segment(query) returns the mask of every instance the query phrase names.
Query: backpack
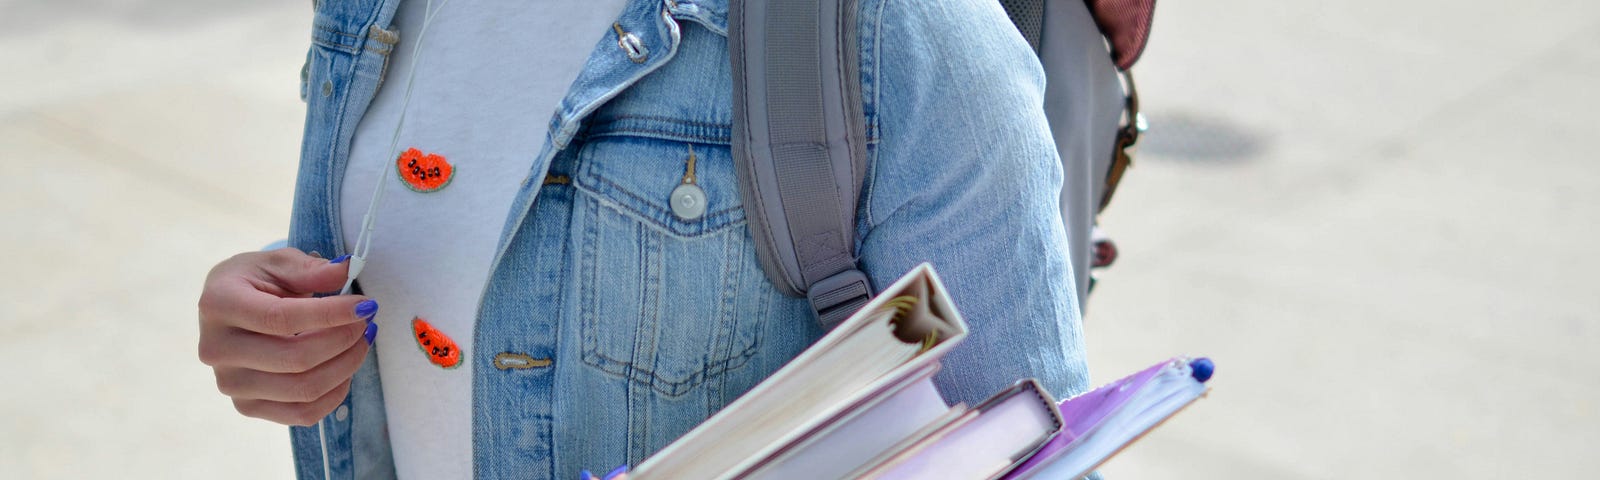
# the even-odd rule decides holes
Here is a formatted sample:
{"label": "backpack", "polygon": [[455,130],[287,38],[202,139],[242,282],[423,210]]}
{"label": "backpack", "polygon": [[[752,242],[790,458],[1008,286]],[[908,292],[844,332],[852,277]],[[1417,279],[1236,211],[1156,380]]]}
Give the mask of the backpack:
{"label": "backpack", "polygon": [[[769,280],[786,295],[807,297],[821,325],[831,330],[872,298],[872,286],[855,261],[854,241],[856,209],[865,174],[865,131],[856,48],[835,48],[839,45],[854,45],[856,16],[854,0],[747,0],[730,2],[728,38],[733,85],[733,153],[741,198],[761,265]],[[1062,186],[1061,207],[1080,298],[1088,295],[1090,266],[1108,266],[1116,249],[1101,238],[1091,250],[1096,214],[1107,205],[1128,164],[1143,123],[1128,68],[1137,60],[1147,40],[1154,0],[999,0],[1013,23],[1038,55],[1048,78],[1074,80],[1048,82],[1044,106],[1067,179],[1082,182]],[[1117,97],[1119,102],[1098,101]]]}

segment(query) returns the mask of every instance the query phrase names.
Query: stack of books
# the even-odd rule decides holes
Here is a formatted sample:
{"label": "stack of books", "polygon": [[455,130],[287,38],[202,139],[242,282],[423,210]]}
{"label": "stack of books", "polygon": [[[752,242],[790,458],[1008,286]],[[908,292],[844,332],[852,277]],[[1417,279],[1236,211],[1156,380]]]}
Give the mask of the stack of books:
{"label": "stack of books", "polygon": [[940,369],[939,359],[965,339],[968,329],[932,268],[926,263],[909,272],[862,309],[761,384],[630,472],[629,480],[698,479],[1073,479],[1088,473],[1166,419],[1205,394],[1213,366],[1208,359],[1174,358],[1092,391],[1057,403],[1035,380],[1025,379],[974,406],[945,404],[931,377]]}

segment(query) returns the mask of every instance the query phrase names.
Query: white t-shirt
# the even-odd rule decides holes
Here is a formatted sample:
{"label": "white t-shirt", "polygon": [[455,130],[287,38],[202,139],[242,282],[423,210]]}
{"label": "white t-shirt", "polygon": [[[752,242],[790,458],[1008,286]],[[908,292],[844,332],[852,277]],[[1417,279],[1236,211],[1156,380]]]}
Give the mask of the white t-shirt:
{"label": "white t-shirt", "polygon": [[[364,293],[379,301],[377,348],[395,466],[400,478],[470,478],[472,474],[472,369],[473,335],[479,302],[511,200],[544,142],[548,122],[591,51],[621,11],[625,0],[554,1],[452,1],[437,13],[427,31],[409,105],[402,105],[416,41],[428,8],[437,8],[442,0],[401,2],[395,21],[401,35],[375,99],[357,127],[342,188],[341,215],[346,250],[353,250],[380,169],[390,169],[383,205],[379,206],[366,267],[359,280]],[[441,342],[425,347],[413,335],[413,318],[421,318],[459,347],[454,368],[443,367],[451,361]],[[415,148],[422,155],[416,168],[399,168],[388,150],[402,109],[408,110],[396,153]],[[442,156],[446,169],[428,155]]]}

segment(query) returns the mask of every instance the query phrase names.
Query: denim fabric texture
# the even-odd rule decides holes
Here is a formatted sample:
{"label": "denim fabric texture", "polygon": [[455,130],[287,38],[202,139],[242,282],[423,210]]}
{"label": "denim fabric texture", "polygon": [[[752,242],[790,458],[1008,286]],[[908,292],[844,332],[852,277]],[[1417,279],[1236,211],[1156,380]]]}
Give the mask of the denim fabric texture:
{"label": "denim fabric texture", "polygon": [[[631,58],[612,34],[600,41],[553,117],[547,138],[510,209],[474,331],[473,430],[475,473],[480,478],[569,478],[581,470],[636,464],[747,391],[823,335],[804,299],[783,296],[763,275],[745,222],[730,152],[731,94],[726,35],[726,3],[721,0],[634,0],[616,21],[644,47]],[[1074,395],[1088,387],[1077,297],[1057,201],[1063,176],[1042,110],[1044,79],[1037,60],[995,1],[862,0],[858,27],[869,166],[855,234],[861,263],[873,283],[882,287],[924,260],[938,268],[973,332],[946,360],[937,382],[948,400],[975,403],[1023,377],[1038,377],[1055,396]],[[319,1],[303,87],[308,113],[289,244],[329,255],[343,254],[338,199],[353,130],[381,83],[392,36],[396,0]],[[344,403],[326,421],[331,470],[335,478],[392,478],[377,356],[369,355]],[[691,149],[696,157],[696,180],[709,201],[704,216],[686,220],[674,215],[667,196],[683,179]],[[316,427],[290,429],[299,478],[323,477],[322,448]],[[507,364],[496,358],[533,358],[533,366]]]}

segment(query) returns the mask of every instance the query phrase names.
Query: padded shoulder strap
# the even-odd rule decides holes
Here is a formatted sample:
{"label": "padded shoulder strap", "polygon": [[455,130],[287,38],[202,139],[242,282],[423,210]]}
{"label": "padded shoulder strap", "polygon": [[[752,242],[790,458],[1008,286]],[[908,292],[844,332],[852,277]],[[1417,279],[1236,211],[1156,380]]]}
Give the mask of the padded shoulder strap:
{"label": "padded shoulder strap", "polygon": [[858,49],[855,36],[856,6],[853,0],[747,0],[730,2],[729,45],[733,79],[733,153],[750,230],[767,277],[785,294],[808,296],[823,325],[831,329],[870,299],[871,286],[855,262],[854,231],[857,201],[865,172],[865,131],[859,90]]}
{"label": "padded shoulder strap", "polygon": [[1040,52],[1042,31],[1044,27],[1045,5],[1045,0],[1000,0],[1001,5],[1014,25],[1036,53]]}

